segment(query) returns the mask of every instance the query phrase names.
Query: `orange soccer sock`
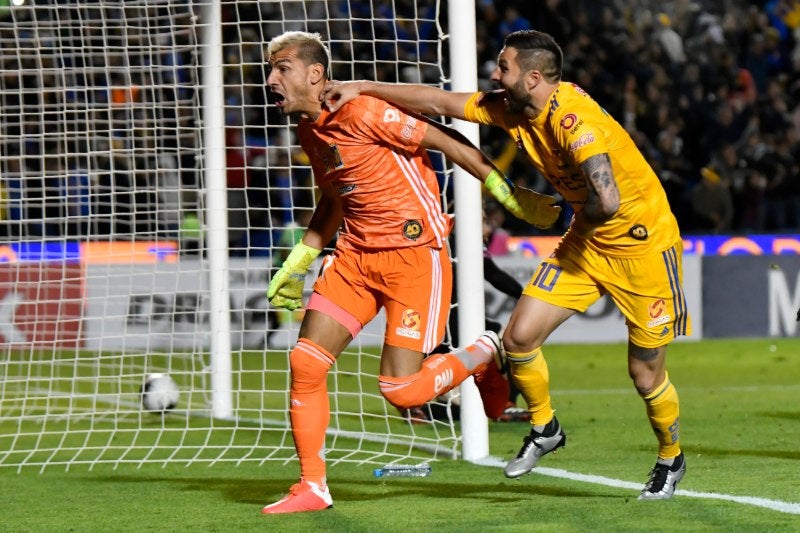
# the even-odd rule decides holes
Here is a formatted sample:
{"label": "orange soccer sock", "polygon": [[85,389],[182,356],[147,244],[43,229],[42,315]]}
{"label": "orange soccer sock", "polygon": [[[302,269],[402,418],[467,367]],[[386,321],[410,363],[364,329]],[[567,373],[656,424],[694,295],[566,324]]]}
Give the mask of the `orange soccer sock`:
{"label": "orange soccer sock", "polygon": [[305,480],[325,486],[326,480],[326,468],[324,460],[325,433],[330,420],[330,407],[327,386],[327,373],[335,361],[334,357],[325,350],[314,343],[301,337],[290,355],[291,378],[290,399],[290,415],[293,437],[300,464],[301,476]]}
{"label": "orange soccer sock", "polygon": [[379,384],[382,395],[393,405],[401,409],[406,409],[419,406],[452,389],[472,374],[457,355],[451,353],[434,355],[424,360],[419,372],[407,376],[399,377],[379,376]]}

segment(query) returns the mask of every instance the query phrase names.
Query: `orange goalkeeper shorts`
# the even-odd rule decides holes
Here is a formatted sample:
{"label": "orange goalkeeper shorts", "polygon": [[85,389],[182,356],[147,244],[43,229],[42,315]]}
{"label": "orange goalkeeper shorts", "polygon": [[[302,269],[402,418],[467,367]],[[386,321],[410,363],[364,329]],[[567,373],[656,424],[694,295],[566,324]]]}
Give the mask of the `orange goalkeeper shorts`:
{"label": "orange goalkeeper shorts", "polygon": [[452,287],[452,268],[446,249],[436,249],[424,246],[366,252],[347,248],[337,249],[323,260],[320,275],[314,285],[314,291],[334,303],[353,316],[363,326],[373,319],[383,307],[386,312],[386,328],[384,341],[387,345],[409,349],[423,353],[430,353],[443,339],[448,316]]}

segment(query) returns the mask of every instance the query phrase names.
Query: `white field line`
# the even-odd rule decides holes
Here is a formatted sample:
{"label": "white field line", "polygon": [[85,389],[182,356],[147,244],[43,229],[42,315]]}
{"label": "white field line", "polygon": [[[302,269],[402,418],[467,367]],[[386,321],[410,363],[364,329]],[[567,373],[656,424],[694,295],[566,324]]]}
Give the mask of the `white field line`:
{"label": "white field line", "polygon": [[[721,500],[760,507],[788,514],[800,515],[800,503],[795,503],[750,496],[741,496],[677,489],[674,495],[697,498]],[[643,483],[635,483],[602,476],[582,474],[559,469],[543,467],[536,467],[532,472],[541,475],[607,486],[634,490],[638,493],[643,488]],[[480,465],[503,468],[506,462],[494,457],[489,457],[473,462]]]}

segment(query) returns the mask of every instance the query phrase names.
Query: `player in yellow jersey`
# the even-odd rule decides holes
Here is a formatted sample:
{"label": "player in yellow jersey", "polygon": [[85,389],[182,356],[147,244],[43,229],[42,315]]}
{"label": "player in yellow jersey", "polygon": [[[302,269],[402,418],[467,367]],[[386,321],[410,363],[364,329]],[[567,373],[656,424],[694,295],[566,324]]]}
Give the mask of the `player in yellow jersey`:
{"label": "player in yellow jersey", "polygon": [[[687,466],[679,443],[679,399],[665,368],[667,346],[676,336],[690,334],[690,322],[682,287],[682,243],[678,227],[658,178],[623,127],[578,86],[562,80],[563,51],[549,34],[525,29],[508,35],[491,78],[501,88],[495,92],[455,93],[423,85],[389,84],[363,81],[328,84],[324,102],[332,112],[358,94],[374,95],[419,113],[447,116],[500,127],[508,132],[544,176],[574,209],[574,217],[557,250],[540,264],[512,314],[503,337],[512,375],[530,407],[532,428],[517,456],[505,468],[506,477],[516,478],[531,471],[541,456],[565,445],[566,437],[551,407],[548,369],[541,346],[551,333],[570,316],[583,311],[603,295],[608,293],[625,317],[628,328],[628,370],[635,387],[645,403],[647,415],[658,440],[658,458],[639,499],[670,499]],[[501,180],[486,182],[487,188],[514,188]]]}

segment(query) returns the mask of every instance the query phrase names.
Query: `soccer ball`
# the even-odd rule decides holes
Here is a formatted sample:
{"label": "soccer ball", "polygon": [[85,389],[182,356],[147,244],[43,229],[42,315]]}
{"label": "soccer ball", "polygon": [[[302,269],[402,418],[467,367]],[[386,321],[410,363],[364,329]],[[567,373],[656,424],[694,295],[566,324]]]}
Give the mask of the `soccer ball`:
{"label": "soccer ball", "polygon": [[141,390],[142,402],[143,408],[147,411],[164,413],[172,409],[177,405],[179,398],[179,390],[177,384],[168,374],[155,373],[147,376],[144,384]]}

